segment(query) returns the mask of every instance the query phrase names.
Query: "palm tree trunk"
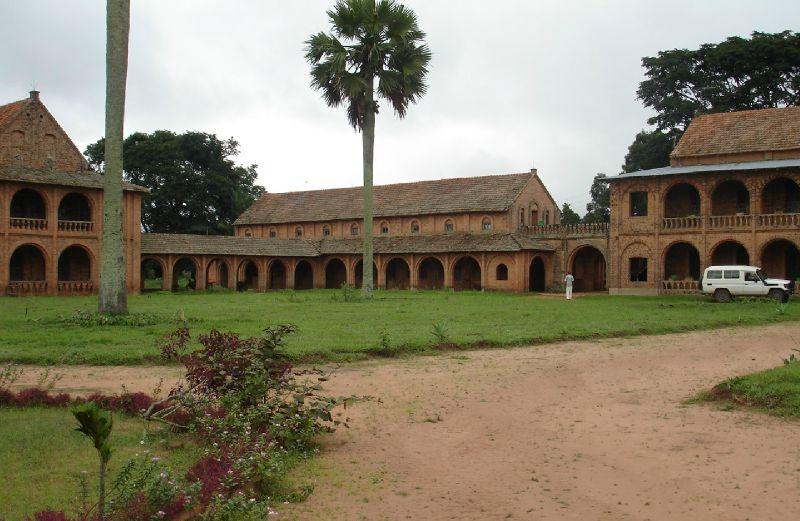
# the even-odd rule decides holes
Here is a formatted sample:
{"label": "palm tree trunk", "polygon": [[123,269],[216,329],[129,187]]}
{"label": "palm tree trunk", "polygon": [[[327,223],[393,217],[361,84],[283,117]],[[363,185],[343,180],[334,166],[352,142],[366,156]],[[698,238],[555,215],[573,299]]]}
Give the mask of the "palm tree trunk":
{"label": "palm tree trunk", "polygon": [[374,89],[371,82],[366,94],[366,111],[364,125],[362,131],[363,155],[363,210],[364,216],[363,229],[364,238],[363,263],[363,296],[368,299],[372,299],[374,286],[373,275],[373,244],[372,240],[373,226],[373,169],[375,126],[374,97]]}
{"label": "palm tree trunk", "polygon": [[126,277],[124,254],[122,214],[123,130],[128,54],[128,46],[130,19],[130,0],[107,0],[106,96],[105,144],[104,207],[103,234],[99,302],[100,313],[123,314],[127,312]]}

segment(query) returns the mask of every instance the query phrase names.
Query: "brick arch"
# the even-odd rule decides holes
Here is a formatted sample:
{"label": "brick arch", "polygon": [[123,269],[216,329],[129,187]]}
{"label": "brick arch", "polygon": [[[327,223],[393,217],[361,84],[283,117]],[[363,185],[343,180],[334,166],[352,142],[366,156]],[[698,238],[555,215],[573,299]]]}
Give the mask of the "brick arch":
{"label": "brick arch", "polygon": [[[93,275],[96,270],[96,257],[91,248],[83,244],[77,243],[73,243],[63,248],[59,253],[57,259],[57,282],[68,281],[81,281],[85,282],[93,280]],[[85,278],[74,279],[71,275],[66,278],[62,278],[62,260],[66,251],[76,248],[82,251],[86,256],[87,265],[86,268],[87,273]],[[73,271],[71,266],[69,272]]]}
{"label": "brick arch", "polygon": [[567,271],[572,273],[575,280],[574,285],[575,291],[602,291],[607,288],[608,274],[607,275],[608,265],[607,254],[604,249],[588,241],[581,241],[581,244],[575,246],[570,253],[567,265]]}
{"label": "brick arch", "polygon": [[[42,217],[28,217],[30,218],[47,220],[49,215],[49,211],[52,206],[52,202],[47,194],[43,191],[35,187],[23,186],[14,191],[10,196],[8,206],[8,214],[9,218],[13,217],[11,213],[14,205],[14,200],[21,192],[31,192],[37,195],[41,199],[42,207]],[[25,219],[25,216],[21,217]]]}
{"label": "brick arch", "polygon": [[479,260],[472,255],[466,254],[454,258],[451,267],[453,289],[458,290],[483,290],[482,280],[484,269]]}
{"label": "brick arch", "polygon": [[156,255],[147,255],[141,257],[139,269],[142,276],[140,276],[140,290],[144,291],[145,279],[142,272],[144,266],[147,261],[152,261],[156,263],[161,270],[161,289],[164,290],[168,289],[166,285],[168,279],[167,274],[168,273],[166,268],[167,264],[166,260]]}
{"label": "brick arch", "polygon": [[710,215],[735,215],[738,211],[739,200],[732,202],[718,199],[718,191],[724,184],[741,185],[746,192],[746,202],[747,209],[746,214],[752,213],[752,189],[744,180],[734,176],[730,176],[718,180],[708,188],[708,198],[709,204],[707,213]]}
{"label": "brick arch", "polygon": [[[663,268],[662,279],[667,280],[667,278],[674,274],[679,276],[679,281],[681,273],[697,280],[701,277],[704,267],[703,261],[705,252],[693,241],[689,239],[676,239],[664,247],[661,252],[660,266]],[[671,268],[680,267],[680,273],[667,273],[667,264],[668,256],[672,253],[677,256],[680,256],[672,250],[682,244],[691,246],[697,254],[697,266],[694,266],[694,255],[690,250],[688,259],[674,259],[673,264],[677,264]]]}
{"label": "brick arch", "polygon": [[[172,286],[170,289],[174,291],[179,289],[179,280],[177,276],[176,269],[182,260],[188,260],[193,265],[195,273],[195,284],[200,273],[201,263],[198,257],[191,255],[182,255],[176,256],[175,260],[171,263],[169,272],[171,275]],[[191,280],[190,285],[187,289],[194,289],[191,285]]]}
{"label": "brick arch", "polygon": [[222,266],[224,266],[226,270],[226,277],[225,284],[220,284],[218,279],[216,283],[225,288],[231,288],[231,275],[235,273],[235,271],[231,262],[227,257],[216,256],[207,260],[205,269],[206,271],[205,276],[206,286],[209,286],[211,278],[209,275],[209,271],[214,263],[217,262],[217,276],[219,276],[219,272]]}
{"label": "brick arch", "polygon": [[[235,271],[236,289],[245,291],[250,290],[256,291],[260,289],[260,282],[262,279],[262,273],[263,267],[257,258],[249,257],[243,257],[238,263]],[[255,274],[251,271],[248,273],[250,266],[255,267]]]}
{"label": "brick arch", "polygon": [[[348,263],[342,257],[335,256],[326,260],[323,266],[323,271],[325,275],[325,287],[328,289],[338,289],[342,284],[346,284],[349,279]],[[334,262],[339,263],[343,269],[343,273],[329,273],[329,270]]]}
{"label": "brick arch", "polygon": [[[363,257],[355,257],[351,264],[351,267],[353,275],[352,279],[355,287],[361,287],[363,284]],[[377,255],[373,260],[373,285],[377,287],[378,276],[380,269],[377,262]],[[359,264],[362,264],[362,272],[361,277],[359,280],[358,270]]]}
{"label": "brick arch", "polygon": [[[445,285],[445,275],[447,268],[447,263],[443,259],[436,255],[428,255],[418,260],[415,264],[414,270],[417,275],[417,286],[421,289],[443,289]],[[425,278],[421,277],[423,265],[425,262]],[[438,263],[438,267],[432,262],[428,261],[434,261]]]}
{"label": "brick arch", "polygon": [[[386,289],[409,289],[411,282],[411,265],[406,258],[400,255],[394,255],[383,262],[382,268],[385,278],[385,285]],[[390,274],[390,268],[393,268],[393,272]]]}
{"label": "brick arch", "polygon": [[267,287],[271,290],[276,290],[287,289],[288,285],[288,275],[289,267],[288,263],[278,258],[274,258],[267,263],[266,268],[266,273],[268,278]]}
{"label": "brick arch", "polygon": [[41,257],[42,261],[41,278],[36,280],[46,281],[47,278],[48,268],[53,261],[52,257],[44,246],[37,241],[22,240],[9,249],[10,254],[8,258],[8,280],[14,282],[17,280],[12,279],[12,263],[16,254],[21,250],[29,247],[35,249]]}
{"label": "brick arch", "polygon": [[[716,242],[712,247],[708,248],[707,254],[706,265],[707,266],[718,264],[738,264],[749,265],[753,258],[747,247],[742,243],[734,239],[726,238],[728,239],[722,239]],[[717,254],[719,249],[723,246],[728,244],[734,245],[741,248],[747,256],[747,260],[743,262],[738,262],[739,258],[736,262],[718,261],[717,263],[714,259],[715,254]]]}
{"label": "brick arch", "polygon": [[[74,221],[94,221],[95,209],[96,203],[90,195],[81,191],[71,191],[66,193],[60,198],[57,210],[57,220]],[[67,199],[68,198],[74,198],[79,196],[85,203],[87,207],[87,219],[72,219],[62,218],[62,207]]]}
{"label": "brick arch", "polygon": [[680,179],[671,182],[667,186],[663,188],[660,201],[661,217],[667,218],[667,200],[672,190],[678,186],[685,185],[692,187],[698,193],[699,202],[698,215],[702,215],[704,213],[704,209],[708,207],[709,195],[705,187],[696,183],[691,180],[684,179]]}
{"label": "brick arch", "polygon": [[[763,214],[782,213],[795,213],[800,211],[800,185],[800,181],[797,176],[786,173],[782,173],[773,175],[763,180],[759,187],[759,193],[760,205],[759,212]],[[767,190],[770,185],[782,179],[784,179],[794,184],[793,195],[795,199],[794,204],[795,208],[791,211],[787,208],[780,212],[773,208],[767,208],[767,205],[774,205],[775,203],[770,201],[767,195]],[[785,190],[778,193],[786,194]]]}
{"label": "brick arch", "polygon": [[528,267],[528,281],[527,290],[533,292],[542,292],[547,289],[548,273],[548,263],[543,255],[539,254],[534,254],[530,260]]}
{"label": "brick arch", "polygon": [[[783,237],[775,237],[762,245],[759,251],[760,266],[771,278],[785,278],[791,280],[795,280],[800,278],[800,249],[796,241]],[[781,242],[787,243],[789,247],[783,252],[784,258],[776,257],[776,253],[770,254],[769,250]]]}
{"label": "brick arch", "polygon": [[623,249],[618,260],[618,275],[621,285],[643,284],[645,282],[637,282],[631,281],[630,266],[630,259],[635,258],[643,258],[647,259],[647,266],[646,277],[648,282],[651,283],[655,281],[658,267],[655,263],[657,261],[653,257],[653,250],[646,243],[639,241],[635,241],[630,243]]}

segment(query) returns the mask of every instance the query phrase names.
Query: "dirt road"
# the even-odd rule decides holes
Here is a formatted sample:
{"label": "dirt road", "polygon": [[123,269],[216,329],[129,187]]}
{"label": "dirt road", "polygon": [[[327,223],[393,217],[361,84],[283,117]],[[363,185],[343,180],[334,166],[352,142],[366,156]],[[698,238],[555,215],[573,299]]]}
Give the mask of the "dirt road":
{"label": "dirt road", "polygon": [[[329,384],[332,393],[380,396],[381,402],[362,403],[348,410],[353,426],[332,436],[307,477],[315,483],[315,491],[304,504],[284,506],[276,519],[413,520],[565,520],[797,520],[800,506],[800,424],[746,411],[723,411],[712,405],[681,405],[685,399],[727,377],[776,366],[800,337],[800,325],[773,326],[591,342],[573,342],[539,347],[466,352],[440,356],[356,364],[339,368]],[[76,368],[69,378],[83,378],[81,388],[92,387],[85,373],[94,371],[102,387],[114,391],[126,379],[130,387],[148,390],[160,377],[159,369],[115,368]],[[163,376],[175,379],[176,373],[169,369]]]}

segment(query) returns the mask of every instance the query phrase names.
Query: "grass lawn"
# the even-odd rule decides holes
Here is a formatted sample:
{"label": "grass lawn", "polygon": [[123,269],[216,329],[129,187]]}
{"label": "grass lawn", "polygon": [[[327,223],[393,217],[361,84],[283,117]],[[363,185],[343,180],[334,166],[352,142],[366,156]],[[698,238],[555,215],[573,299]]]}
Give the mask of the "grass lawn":
{"label": "grass lawn", "polygon": [[[85,470],[90,501],[96,501],[98,457],[90,441],[73,429],[78,425],[67,408],[33,408],[17,409],[0,407],[0,470],[3,485],[0,489],[0,519],[7,521],[23,520],[37,511],[50,508],[59,509],[68,507],[70,512],[80,505],[80,488],[78,478]],[[122,465],[136,453],[150,448],[156,456],[165,458],[172,471],[183,474],[197,455],[199,448],[167,448],[159,439],[159,430],[151,431],[152,443],[142,446],[143,425],[141,421],[115,414],[111,440],[114,452],[109,467],[111,482]],[[181,438],[173,438],[173,444]]]}
{"label": "grass lawn", "polygon": [[727,380],[716,386],[712,390],[701,395],[700,399],[706,401],[720,401],[729,406],[742,405],[752,407],[783,417],[800,418],[800,360],[779,367]]}
{"label": "grass lawn", "polygon": [[560,298],[511,293],[438,291],[434,292],[380,291],[372,302],[344,301],[340,290],[317,290],[298,292],[241,293],[219,292],[149,293],[129,298],[130,309],[143,323],[131,325],[87,325],[71,319],[76,310],[95,311],[96,297],[56,297],[0,298],[0,360],[39,364],[143,364],[160,362],[155,345],[164,334],[179,326],[176,317],[184,316],[195,334],[214,328],[255,336],[267,325],[294,323],[300,330],[289,338],[286,349],[293,357],[304,360],[345,360],[362,358],[370,354],[393,354],[400,351],[432,351],[434,324],[442,325],[447,341],[463,346],[486,346],[552,342],[559,340],[674,332],[734,325],[753,325],[800,319],[800,307],[791,303],[782,311],[770,300],[743,300],[721,305],[699,296],[637,297],[586,296],[569,302]]}

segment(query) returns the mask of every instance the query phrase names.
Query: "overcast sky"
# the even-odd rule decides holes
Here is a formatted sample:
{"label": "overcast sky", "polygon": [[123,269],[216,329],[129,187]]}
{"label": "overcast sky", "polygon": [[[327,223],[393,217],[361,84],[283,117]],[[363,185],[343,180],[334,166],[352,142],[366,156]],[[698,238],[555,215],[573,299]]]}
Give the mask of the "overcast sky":
{"label": "overcast sky", "polygon": [[[687,48],[757,31],[775,32],[800,27],[799,1],[675,0],[668,2],[633,0],[405,0],[416,11],[433,53],[428,95],[400,121],[387,108],[377,118],[375,184],[394,182],[527,171],[534,165],[560,205],[566,200],[583,213],[590,184],[595,173],[617,174],[628,146],[650,115],[634,94],[643,77],[640,59],[666,49]],[[240,163],[258,163],[259,182],[272,192],[359,185],[361,181],[361,140],[348,125],[343,109],[330,109],[309,86],[308,66],[303,59],[303,43],[312,33],[327,29],[328,0],[133,0],[125,133],[162,129],[203,131],[237,139],[241,145]],[[34,84],[43,100],[81,150],[102,136],[104,116],[104,0],[4,0],[0,9],[0,103],[22,99]]]}

